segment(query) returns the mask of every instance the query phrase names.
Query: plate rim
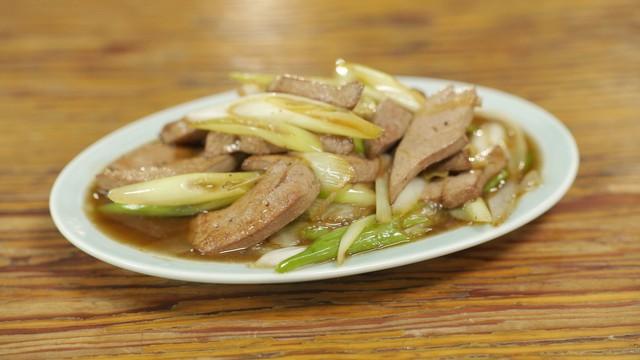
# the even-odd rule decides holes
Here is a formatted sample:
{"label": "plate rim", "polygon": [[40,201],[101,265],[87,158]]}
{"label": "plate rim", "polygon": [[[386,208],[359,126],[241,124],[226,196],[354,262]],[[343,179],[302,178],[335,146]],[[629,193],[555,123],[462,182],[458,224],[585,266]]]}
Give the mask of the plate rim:
{"label": "plate rim", "polygon": [[[62,170],[57,177],[52,187],[49,202],[49,210],[54,223],[62,235],[77,248],[97,259],[126,270],[169,279],[204,283],[237,284],[293,283],[342,277],[398,267],[435,258],[463,250],[495,239],[523,226],[545,213],[563,197],[570,188],[577,176],[579,165],[579,151],[575,139],[565,124],[549,112],[538,105],[521,97],[496,89],[484,86],[451,80],[412,76],[398,76],[400,80],[412,85],[441,86],[448,84],[459,86],[475,86],[480,93],[492,93],[539,113],[552,123],[557,128],[558,132],[567,142],[571,162],[566,170],[566,176],[561,183],[551,194],[538,203],[529,211],[512,222],[502,224],[492,229],[489,236],[481,236],[486,226],[472,226],[482,231],[471,241],[460,241],[422,253],[407,254],[400,258],[391,258],[384,261],[372,262],[354,266],[343,266],[321,271],[296,271],[284,274],[277,273],[271,269],[267,269],[263,272],[249,275],[240,274],[249,278],[239,278],[228,273],[204,273],[169,268],[158,268],[149,265],[128,261],[112,254],[103,252],[92,246],[91,242],[76,236],[69,223],[64,219],[59,206],[65,182],[74,168],[99,147],[135,127],[140,126],[150,120],[196,106],[225,101],[236,96],[234,91],[221,92],[182,103],[145,116],[129,123],[105,135],[76,155]],[[164,256],[128,246],[150,256],[158,258]],[[104,237],[115,242],[119,242],[93,226]],[[79,209],[83,217],[88,218],[84,209]],[[213,264],[227,264],[229,263],[211,262]],[[88,190],[85,183],[83,194]],[[414,242],[425,241],[424,237]],[[137,147],[142,143],[134,142]],[[178,261],[185,259],[173,258]],[[204,261],[192,260],[200,263]]]}

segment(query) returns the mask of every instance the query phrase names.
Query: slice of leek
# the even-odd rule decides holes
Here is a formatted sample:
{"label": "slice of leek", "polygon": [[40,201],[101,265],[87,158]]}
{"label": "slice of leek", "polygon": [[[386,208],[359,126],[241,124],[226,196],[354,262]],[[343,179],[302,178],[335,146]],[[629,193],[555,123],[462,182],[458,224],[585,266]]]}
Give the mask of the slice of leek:
{"label": "slice of leek", "polygon": [[361,155],[365,155],[365,150],[366,152],[365,145],[363,139],[359,138],[353,138],[354,147],[354,151],[358,154]]}
{"label": "slice of leek", "polygon": [[338,191],[334,199],[334,202],[348,204],[365,207],[371,206],[375,206],[376,202],[376,195],[374,191],[365,185],[361,184],[354,184],[356,185],[346,187]]}
{"label": "slice of leek", "polygon": [[143,205],[135,204],[127,204],[111,203],[100,206],[98,210],[103,213],[117,215],[141,216],[150,217],[176,217],[191,216],[204,211],[214,210],[222,208],[232,203],[242,195],[240,193],[236,196],[232,196],[225,198],[215,200],[201,204],[192,205],[176,206]]}
{"label": "slice of leek", "polygon": [[508,171],[507,169],[503,169],[488,181],[487,182],[483,188],[483,193],[487,193],[494,192],[508,179],[509,175]]}
{"label": "slice of leek", "polygon": [[[406,108],[414,112],[420,110],[424,104],[424,98],[416,91],[409,88],[400,82],[394,77],[386,73],[360,64],[352,63],[340,59],[336,61],[336,66],[335,70],[338,77],[348,81],[356,79],[377,91],[384,94]],[[375,92],[365,90],[365,95],[376,98],[377,96]]]}
{"label": "slice of leek", "polygon": [[388,188],[388,172],[383,175],[378,177],[375,181],[376,207],[376,218],[379,223],[389,223],[392,219],[392,212],[390,203],[389,199]]}
{"label": "slice of leek", "polygon": [[375,215],[371,215],[366,217],[359,219],[350,224],[343,236],[341,237],[337,254],[337,262],[339,265],[343,263],[347,252],[353,243],[361,234],[365,229],[375,223]]}
{"label": "slice of leek", "polygon": [[113,202],[123,204],[171,206],[193,205],[221,199],[236,197],[247,191],[260,176],[255,172],[237,172],[235,173],[194,173],[175,176],[139,183],[124,186],[113,189],[107,195]]}
{"label": "slice of leek", "polygon": [[427,183],[422,177],[417,177],[412,179],[399,194],[395,201],[392,205],[392,213],[395,215],[403,215],[413,209],[420,199],[425,188]]}
{"label": "slice of leek", "polygon": [[453,217],[464,221],[468,221],[480,223],[488,223],[492,222],[492,215],[485,202],[480,196],[478,198],[465,204],[460,208],[454,209],[449,212]]}
{"label": "slice of leek", "polygon": [[345,186],[355,175],[355,171],[349,162],[341,156],[330,153],[320,152],[307,152],[295,155],[302,158],[308,162],[321,184],[321,192],[325,193],[339,190]]}
{"label": "slice of leek", "polygon": [[270,143],[290,150],[303,152],[322,151],[322,146],[320,141],[317,136],[303,129],[285,123],[277,122],[272,122],[256,118],[249,118],[230,116],[213,119],[191,122],[192,126],[199,129],[214,131],[237,135],[244,135],[257,136]]}
{"label": "slice of leek", "polygon": [[268,93],[248,96],[237,101],[228,108],[229,114],[244,118],[268,120],[270,122],[284,122],[313,132],[369,139],[377,138],[383,130],[374,124],[345,109],[339,108],[325,103],[294,95]]}

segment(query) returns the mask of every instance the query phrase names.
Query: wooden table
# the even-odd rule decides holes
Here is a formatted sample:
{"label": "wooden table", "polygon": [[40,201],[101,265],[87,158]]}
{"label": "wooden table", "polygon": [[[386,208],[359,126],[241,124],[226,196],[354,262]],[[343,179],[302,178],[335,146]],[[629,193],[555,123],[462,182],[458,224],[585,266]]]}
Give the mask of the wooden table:
{"label": "wooden table", "polygon": [[[551,359],[640,358],[640,4],[636,1],[515,2],[488,1],[352,1],[104,2],[64,1],[4,1],[0,5],[0,226],[0,359],[28,359],[68,357],[175,358],[308,358]],[[327,74],[338,56],[398,73],[462,80],[499,88],[535,101],[562,119],[576,136],[582,159],[578,180],[565,198],[547,214],[519,230],[484,245],[437,259],[395,269],[340,279],[299,284],[242,286],[200,285],[145,276],[106,265],[75,248],[58,233],[49,216],[47,201],[51,185],[61,168],[86,146],[128,122],[159,109],[231,87],[227,72],[237,70]]]}

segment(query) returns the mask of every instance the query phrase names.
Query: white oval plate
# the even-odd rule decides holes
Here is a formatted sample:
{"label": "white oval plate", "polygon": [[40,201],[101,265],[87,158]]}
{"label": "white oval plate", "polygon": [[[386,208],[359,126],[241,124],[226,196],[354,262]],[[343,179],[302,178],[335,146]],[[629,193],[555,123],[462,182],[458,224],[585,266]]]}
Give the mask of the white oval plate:
{"label": "white oval plate", "polygon": [[[541,152],[543,185],[522,197],[514,213],[500,226],[467,226],[410,243],[350,257],[341,267],[331,263],[308,267],[281,275],[270,269],[251,268],[244,264],[235,264],[188,260],[145,251],[126,245],[108,237],[96,228],[84,212],[85,196],[96,174],[117,157],[144,143],[155,139],[164,124],[179,118],[190,111],[235,98],[235,93],[228,92],[199,99],[155,113],[132,123],[106,136],[83,151],[64,168],[54,184],[50,198],[50,209],[54,222],[65,237],[83,251],[110,264],[136,272],[172,279],[212,283],[273,283],[296,282],[332,278],[375,271],[409,264],[456,252],[488,241],[507,233],[531,221],[542,214],[558,202],[572,184],[577,172],[579,158],[576,143],[567,128],[552,115],[536,105],[515,96],[493,89],[477,86],[478,91],[483,103],[482,111],[500,116],[518,123],[536,142]],[[470,85],[451,81],[413,77],[401,77],[402,82],[431,94],[449,84],[464,86]]]}

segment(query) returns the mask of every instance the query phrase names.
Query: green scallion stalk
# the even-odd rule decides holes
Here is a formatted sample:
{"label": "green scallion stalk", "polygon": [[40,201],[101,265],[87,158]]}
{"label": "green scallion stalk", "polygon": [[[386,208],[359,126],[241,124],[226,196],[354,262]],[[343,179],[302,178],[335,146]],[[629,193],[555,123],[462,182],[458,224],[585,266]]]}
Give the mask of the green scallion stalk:
{"label": "green scallion stalk", "polygon": [[[288,272],[307,265],[316,264],[334,260],[337,256],[340,240],[349,227],[345,226],[334,230],[319,237],[304,251],[283,261],[276,267],[276,271],[281,273]],[[365,229],[349,248],[346,254],[351,255],[358,253],[382,248],[411,241],[409,237],[401,231],[394,222],[383,224],[377,224]]]}
{"label": "green scallion stalk", "polygon": [[145,205],[133,204],[108,203],[97,208],[99,211],[106,214],[135,216],[156,217],[181,217],[194,215],[204,211],[219,209],[228,205],[235,201],[239,196],[220,199],[205,203],[196,205],[174,206]]}
{"label": "green scallion stalk", "polygon": [[509,173],[507,169],[503,169],[497,174],[488,181],[487,182],[483,188],[483,193],[488,193],[496,190],[502,183],[508,179],[509,175]]}
{"label": "green scallion stalk", "polygon": [[364,140],[361,138],[353,138],[354,148],[354,149],[356,153],[361,155],[365,155],[365,149]]}

